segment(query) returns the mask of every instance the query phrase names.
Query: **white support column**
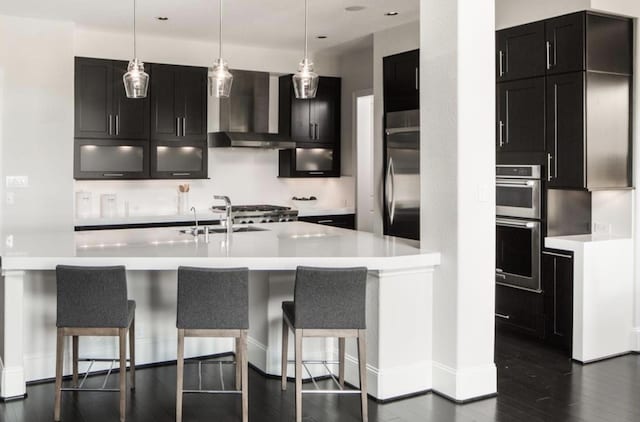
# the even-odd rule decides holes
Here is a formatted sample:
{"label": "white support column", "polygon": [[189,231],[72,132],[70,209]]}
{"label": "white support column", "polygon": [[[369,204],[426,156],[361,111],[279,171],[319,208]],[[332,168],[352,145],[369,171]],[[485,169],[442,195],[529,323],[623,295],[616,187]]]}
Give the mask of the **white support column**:
{"label": "white support column", "polygon": [[495,394],[497,378],[494,361],[495,251],[495,68],[495,0],[421,0],[421,187],[422,193],[421,230],[422,248],[442,252],[441,266],[435,270],[433,293],[433,389],[455,400],[464,401]]}
{"label": "white support column", "polygon": [[2,356],[2,361],[0,387],[0,398],[5,399],[20,398],[24,397],[26,390],[24,371],[23,338],[23,322],[24,318],[23,301],[24,292],[23,287],[24,271],[6,271],[2,273],[3,279],[3,324],[3,340],[4,348]]}

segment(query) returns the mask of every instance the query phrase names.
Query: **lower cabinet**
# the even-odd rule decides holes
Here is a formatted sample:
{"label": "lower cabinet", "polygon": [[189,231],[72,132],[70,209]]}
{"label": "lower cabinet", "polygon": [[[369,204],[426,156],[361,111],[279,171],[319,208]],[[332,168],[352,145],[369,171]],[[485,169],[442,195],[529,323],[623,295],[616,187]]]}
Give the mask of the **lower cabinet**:
{"label": "lower cabinet", "polygon": [[177,142],[173,141],[159,142],[151,141],[151,148],[150,156],[151,168],[151,178],[162,179],[202,179],[207,178],[208,171],[207,146],[206,142]]}
{"label": "lower cabinet", "polygon": [[355,230],[355,214],[346,214],[344,215],[336,215],[314,216],[306,216],[298,217],[299,222],[300,221],[319,224],[348,229]]}
{"label": "lower cabinet", "polygon": [[496,285],[496,322],[499,326],[506,327],[543,339],[545,332],[544,313],[544,299],[543,294],[507,286],[500,285]]}
{"label": "lower cabinet", "polygon": [[573,309],[573,258],[570,252],[546,250],[542,252],[542,278],[544,294],[545,324],[545,338],[547,342],[570,352],[572,347]]}
{"label": "lower cabinet", "polygon": [[107,180],[124,179],[143,179],[149,177],[149,145],[148,141],[109,140],[87,139],[76,139],[74,143],[74,179],[103,179]]}

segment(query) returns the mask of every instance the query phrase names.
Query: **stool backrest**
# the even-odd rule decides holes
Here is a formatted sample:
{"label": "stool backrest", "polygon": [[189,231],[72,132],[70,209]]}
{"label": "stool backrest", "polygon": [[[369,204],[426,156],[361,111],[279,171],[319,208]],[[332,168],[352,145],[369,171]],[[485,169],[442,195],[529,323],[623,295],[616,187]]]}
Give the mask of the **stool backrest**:
{"label": "stool backrest", "polygon": [[248,304],[248,268],[211,269],[207,268],[179,267],[178,272],[177,329],[249,329]]}
{"label": "stool backrest", "polygon": [[366,317],[365,312],[367,268],[363,267],[349,268],[327,268],[297,267],[294,296],[295,310],[295,328],[322,329],[366,329]]}
{"label": "stool backrest", "polygon": [[101,327],[112,327],[125,328],[128,324],[128,309],[126,275],[125,266],[99,267],[83,267],[58,265],[56,269],[57,291],[57,327],[74,327],[78,328]]}

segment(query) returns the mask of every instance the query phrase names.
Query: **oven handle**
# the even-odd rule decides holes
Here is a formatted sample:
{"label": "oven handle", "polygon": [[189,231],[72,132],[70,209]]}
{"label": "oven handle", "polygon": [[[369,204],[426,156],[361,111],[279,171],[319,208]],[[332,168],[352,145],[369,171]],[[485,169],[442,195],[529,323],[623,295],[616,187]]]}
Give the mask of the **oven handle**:
{"label": "oven handle", "polygon": [[532,229],[536,226],[537,222],[513,220],[501,219],[497,218],[499,219],[496,219],[496,224],[498,225],[511,227],[524,228],[528,228]]}
{"label": "oven handle", "polygon": [[511,187],[515,186],[524,187],[531,187],[535,185],[535,181],[529,180],[500,180],[496,182],[496,187]]}

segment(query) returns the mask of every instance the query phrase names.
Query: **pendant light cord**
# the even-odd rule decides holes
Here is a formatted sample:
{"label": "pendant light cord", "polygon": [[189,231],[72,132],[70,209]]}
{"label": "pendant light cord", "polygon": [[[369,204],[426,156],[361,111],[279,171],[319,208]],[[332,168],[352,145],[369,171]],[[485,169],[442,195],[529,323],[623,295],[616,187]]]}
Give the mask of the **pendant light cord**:
{"label": "pendant light cord", "polygon": [[308,4],[308,0],[305,0],[305,44],[304,57],[305,61],[307,59],[308,43],[308,38],[307,21],[307,17],[308,11],[307,13]]}
{"label": "pendant light cord", "polygon": [[134,45],[134,59],[137,59],[136,37],[136,0],[133,0],[133,25]]}
{"label": "pendant light cord", "polygon": [[219,0],[219,58],[222,58],[222,1],[224,0]]}

